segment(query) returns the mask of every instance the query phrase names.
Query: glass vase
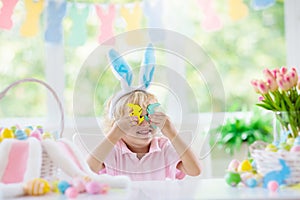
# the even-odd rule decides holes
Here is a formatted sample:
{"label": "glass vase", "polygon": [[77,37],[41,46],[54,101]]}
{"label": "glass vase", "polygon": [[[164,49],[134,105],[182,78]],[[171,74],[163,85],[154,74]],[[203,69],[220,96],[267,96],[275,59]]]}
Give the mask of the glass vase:
{"label": "glass vase", "polygon": [[288,137],[297,138],[295,137],[299,136],[300,128],[300,111],[279,111],[275,112],[274,134],[274,141],[281,141],[287,138]]}

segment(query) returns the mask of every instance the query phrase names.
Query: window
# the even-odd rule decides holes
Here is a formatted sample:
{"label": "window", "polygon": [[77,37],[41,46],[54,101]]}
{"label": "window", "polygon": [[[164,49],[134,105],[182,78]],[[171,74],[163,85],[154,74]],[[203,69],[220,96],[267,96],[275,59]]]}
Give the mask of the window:
{"label": "window", "polygon": [[[272,7],[262,10],[253,10],[250,0],[242,1],[248,7],[248,15],[237,21],[233,21],[228,14],[230,9],[228,1],[213,1],[213,7],[223,24],[222,28],[217,31],[208,32],[204,30],[203,26],[205,15],[196,1],[180,1],[164,0],[163,22],[166,28],[177,31],[188,36],[200,45],[204,49],[214,62],[222,78],[226,95],[226,111],[234,111],[249,110],[256,101],[256,97],[249,83],[252,78],[257,76],[264,67],[277,67],[286,64],[286,58],[284,12],[284,2],[278,1]],[[81,1],[77,4],[80,8],[89,5],[89,12],[86,22],[87,37],[83,46],[73,47],[67,43],[72,23],[68,11],[63,21],[64,39],[63,48],[63,66],[50,66],[46,62],[47,58],[54,50],[46,47],[44,39],[46,8],[39,18],[39,30],[34,37],[24,37],[20,35],[20,31],[26,11],[24,1],[19,1],[14,9],[12,17],[14,26],[9,30],[1,30],[0,35],[1,44],[0,59],[0,88],[2,89],[13,81],[26,77],[33,77],[45,80],[63,93],[64,104],[67,116],[73,116],[73,92],[77,76],[86,59],[98,45],[99,21],[94,6],[97,2],[102,3],[102,1]],[[19,86],[9,93],[0,103],[0,117],[14,117],[18,116],[35,117],[46,116],[49,110],[47,112],[47,92],[44,88],[34,84],[24,84],[23,86]],[[198,112],[210,112],[210,101],[208,97],[209,92],[202,82],[195,74],[194,68],[186,64],[185,68],[186,78],[193,90],[196,98],[202,98],[198,105],[191,105],[191,110]],[[116,34],[126,32],[126,23],[120,13],[120,6],[130,4],[134,1],[114,1],[116,8],[116,16],[113,29]],[[101,92],[96,94],[99,98],[95,113],[100,116],[103,111],[103,103],[111,90],[103,88]],[[105,78],[107,86],[113,84],[112,74],[108,72]],[[147,27],[147,18],[143,15],[139,28]],[[94,73],[92,71],[85,77],[97,81],[98,77],[93,77]],[[130,63],[134,65],[141,62],[128,57]],[[67,1],[67,12],[71,6],[71,1]],[[93,113],[84,113],[85,117]],[[101,64],[100,60],[95,64]],[[49,109],[54,106],[54,102]]]}

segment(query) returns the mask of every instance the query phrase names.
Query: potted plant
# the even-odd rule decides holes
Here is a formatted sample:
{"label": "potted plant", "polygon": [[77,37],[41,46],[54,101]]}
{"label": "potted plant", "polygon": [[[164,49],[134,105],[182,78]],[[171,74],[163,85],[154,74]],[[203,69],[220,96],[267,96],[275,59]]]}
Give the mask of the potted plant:
{"label": "potted plant", "polygon": [[225,152],[232,156],[236,151],[240,151],[242,144],[246,144],[247,147],[257,140],[268,142],[272,142],[273,137],[272,134],[272,116],[262,116],[258,111],[254,111],[252,115],[248,121],[245,116],[245,118],[236,118],[238,117],[228,119],[225,123],[210,131],[211,140],[210,141],[211,146],[215,145],[220,149],[225,150]]}

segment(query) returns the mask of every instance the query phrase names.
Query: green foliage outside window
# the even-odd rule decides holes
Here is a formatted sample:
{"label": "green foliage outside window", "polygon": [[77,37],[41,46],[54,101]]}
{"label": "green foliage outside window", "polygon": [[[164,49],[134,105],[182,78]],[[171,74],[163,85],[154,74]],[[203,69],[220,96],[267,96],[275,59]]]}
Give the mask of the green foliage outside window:
{"label": "green foliage outside window", "polygon": [[[256,101],[256,95],[251,95],[252,90],[249,84],[251,77],[256,77],[264,67],[277,67],[285,64],[286,60],[284,31],[284,7],[283,3],[278,2],[270,8],[260,11],[255,11],[250,8],[250,0],[244,1],[249,7],[249,15],[245,18],[239,21],[233,21],[229,19],[227,1],[214,1],[214,2],[223,22],[224,26],[220,31],[212,32],[205,32],[201,27],[202,14],[198,8],[188,1],[185,3],[189,11],[188,23],[190,24],[185,32],[190,32],[189,36],[202,47],[213,60],[222,78],[226,95],[226,111],[234,111],[249,110]],[[25,38],[19,35],[19,31],[22,19],[25,4],[19,3],[14,11],[15,23],[13,29],[8,31],[4,30],[0,30],[0,89],[2,89],[10,83],[15,80],[26,77],[33,77],[45,80],[45,62],[43,34],[41,31],[35,38]],[[94,15],[90,15],[87,22],[88,37],[85,45],[77,48],[70,47],[65,44],[65,104],[67,115],[72,115],[73,95],[73,90],[77,75],[82,65],[87,57],[97,46],[97,40],[99,25]],[[43,88],[37,87],[32,84],[28,84],[12,91],[11,95],[0,102],[0,117],[17,116],[27,116],[32,117],[41,116],[46,114],[46,93]],[[193,68],[187,65],[186,72],[189,83],[195,93],[194,95],[201,100],[198,105],[190,105],[194,111],[209,112],[210,104],[209,93],[202,80],[198,79]],[[65,34],[67,37],[68,31],[68,18],[64,19]],[[124,32],[124,27],[115,26],[116,34]],[[112,74],[108,74],[106,78],[108,88],[111,83]],[[99,94],[95,94],[99,96],[99,105],[103,105],[105,99]],[[105,97],[109,96],[110,89],[102,91]],[[98,113],[103,113],[103,107],[96,107]],[[87,76],[97,81],[97,77],[93,77],[93,72]],[[113,3],[124,3],[129,2],[120,0]],[[146,20],[144,18],[142,28],[146,27]],[[43,30],[43,20],[41,20],[41,30]],[[106,1],[99,1],[99,3],[106,3]],[[224,101],[223,98],[218,101]]]}

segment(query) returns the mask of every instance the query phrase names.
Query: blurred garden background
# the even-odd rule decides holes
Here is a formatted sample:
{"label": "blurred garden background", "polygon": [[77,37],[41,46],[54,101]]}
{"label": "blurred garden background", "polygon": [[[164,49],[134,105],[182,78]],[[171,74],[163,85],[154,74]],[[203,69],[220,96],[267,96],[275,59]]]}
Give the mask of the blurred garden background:
{"label": "blurred garden background", "polygon": [[[257,99],[250,84],[251,79],[258,76],[264,68],[278,67],[286,64],[286,53],[284,23],[284,1],[275,1],[269,5],[254,5],[258,1],[246,0],[198,0],[179,1],[167,0],[146,0],[142,1],[122,0],[103,1],[99,0],[63,1],[53,1],[60,5],[65,3],[61,24],[63,33],[63,40],[58,44],[63,46],[64,56],[64,68],[57,72],[64,77],[63,92],[63,100],[67,116],[72,116],[73,94],[75,82],[80,69],[86,58],[99,44],[99,37],[101,33],[101,26],[106,22],[102,22],[96,10],[97,6],[108,12],[109,8],[113,6],[114,18],[112,24],[113,35],[128,31],[126,18],[121,9],[133,9],[136,5],[139,11],[136,15],[139,19],[136,29],[151,27],[151,20],[157,16],[161,22],[161,28],[169,29],[185,35],[193,40],[201,46],[213,60],[222,79],[226,93],[226,111],[230,112],[251,110]],[[37,78],[47,81],[45,65],[45,44],[51,43],[45,35],[47,28],[47,17],[45,13],[49,7],[51,0],[44,2],[42,9],[37,18],[36,32],[29,34],[23,31],[26,16],[31,12],[36,12],[36,10],[28,10],[28,0],[18,0],[11,13],[12,27],[0,27],[0,90],[4,89],[9,83],[22,78],[31,77]],[[0,103],[0,117],[44,117],[47,113],[46,91],[40,86],[29,83],[14,89]],[[80,37],[80,41],[74,42],[74,17],[71,11],[77,8],[77,12],[86,13],[80,17],[87,35]],[[186,75],[198,97],[207,89],[199,87],[199,82],[192,69],[187,67]],[[199,106],[201,112],[209,112],[210,100],[202,99]],[[149,2],[160,5],[153,10],[153,4],[151,12],[146,6]],[[1,0],[0,5],[3,14],[6,0]],[[109,86],[111,78],[109,74],[106,78]],[[100,97],[100,102],[104,103],[105,99]],[[88,76],[97,79],[92,73]],[[102,95],[106,97],[110,95],[106,94]]]}

